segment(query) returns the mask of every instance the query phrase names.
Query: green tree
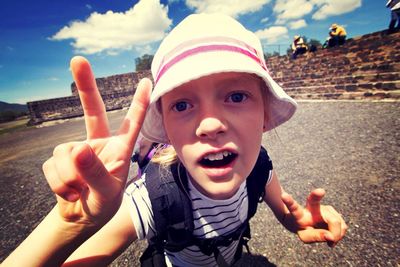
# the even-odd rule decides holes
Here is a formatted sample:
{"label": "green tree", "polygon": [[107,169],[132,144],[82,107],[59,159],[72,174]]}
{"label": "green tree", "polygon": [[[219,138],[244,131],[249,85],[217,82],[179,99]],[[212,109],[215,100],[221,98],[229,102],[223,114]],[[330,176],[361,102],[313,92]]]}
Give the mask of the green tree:
{"label": "green tree", "polygon": [[307,44],[309,47],[313,45],[318,48],[322,47],[322,43],[318,40],[314,39],[310,39],[310,40]]}
{"label": "green tree", "polygon": [[15,120],[19,115],[17,112],[9,110],[1,112],[0,113],[0,122],[7,122]]}
{"label": "green tree", "polygon": [[152,55],[146,54],[142,56],[135,59],[136,69],[136,71],[150,70],[151,68],[151,64],[154,56]]}

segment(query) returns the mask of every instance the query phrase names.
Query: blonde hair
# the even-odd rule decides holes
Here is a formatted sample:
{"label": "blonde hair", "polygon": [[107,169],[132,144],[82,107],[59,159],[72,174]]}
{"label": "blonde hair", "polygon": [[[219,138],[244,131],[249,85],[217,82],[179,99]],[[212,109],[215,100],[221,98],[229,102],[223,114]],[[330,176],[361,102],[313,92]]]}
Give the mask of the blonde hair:
{"label": "blonde hair", "polygon": [[161,144],[157,146],[156,151],[154,155],[151,160],[153,162],[165,167],[169,166],[177,162],[178,160],[177,154],[173,146],[169,145],[161,145]]}

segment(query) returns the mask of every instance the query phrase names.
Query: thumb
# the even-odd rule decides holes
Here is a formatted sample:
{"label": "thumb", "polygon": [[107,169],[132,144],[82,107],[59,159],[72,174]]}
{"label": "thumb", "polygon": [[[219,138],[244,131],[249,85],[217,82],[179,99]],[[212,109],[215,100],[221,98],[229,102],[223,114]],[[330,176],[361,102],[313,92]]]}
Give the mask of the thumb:
{"label": "thumb", "polygon": [[110,181],[112,181],[110,175],[105,167],[103,163],[97,156],[92,149],[87,143],[83,143],[72,150],[72,157],[75,163],[75,167],[81,178],[85,181],[92,192],[96,192],[101,195],[105,196],[107,192],[110,193]]}
{"label": "thumb", "polygon": [[297,232],[298,235],[301,241],[305,243],[322,242],[331,242],[335,241],[333,236],[328,230],[320,229],[308,228],[310,229],[301,230]]}

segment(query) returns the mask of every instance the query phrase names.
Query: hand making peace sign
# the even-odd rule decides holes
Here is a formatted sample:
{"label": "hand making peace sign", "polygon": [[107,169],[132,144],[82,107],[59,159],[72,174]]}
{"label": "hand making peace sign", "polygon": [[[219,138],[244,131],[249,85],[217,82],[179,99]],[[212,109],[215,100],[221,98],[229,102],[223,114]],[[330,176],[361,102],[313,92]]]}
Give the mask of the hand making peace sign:
{"label": "hand making peace sign", "polygon": [[51,188],[56,195],[60,214],[65,221],[96,226],[101,226],[107,222],[119,208],[126,182],[130,164],[130,158],[136,140],[143,122],[148,104],[152,85],[150,79],[143,79],[138,86],[131,105],[122,123],[118,132],[115,136],[111,136],[105,107],[96,85],[95,79],[89,63],[84,57],[74,57],[71,61],[71,70],[77,86],[84,113],[87,136],[85,141],[61,144],[54,149],[53,156],[43,164],[43,170]]}
{"label": "hand making peace sign", "polygon": [[333,246],[344,237],[348,227],[342,217],[332,206],[322,205],[320,203],[325,194],[324,189],[316,189],[311,192],[308,197],[306,203],[306,207],[304,208],[295,201],[289,194],[285,193],[282,196],[282,201],[284,202],[290,213],[290,220],[289,224],[293,227],[292,231],[296,232],[301,240],[306,243],[319,242],[328,242],[328,245]]}

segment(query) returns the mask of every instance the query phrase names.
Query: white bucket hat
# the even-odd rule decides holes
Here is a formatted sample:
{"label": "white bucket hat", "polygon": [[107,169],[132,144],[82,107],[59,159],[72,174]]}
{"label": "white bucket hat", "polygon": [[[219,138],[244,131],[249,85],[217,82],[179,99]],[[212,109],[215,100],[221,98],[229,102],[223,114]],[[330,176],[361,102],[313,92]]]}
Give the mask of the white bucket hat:
{"label": "white bucket hat", "polygon": [[239,22],[228,16],[220,14],[195,14],[187,17],[173,29],[161,44],[153,59],[151,69],[154,82],[154,88],[150,99],[150,103],[142,129],[143,136],[152,141],[162,143],[170,143],[164,128],[163,121],[157,102],[164,94],[183,84],[201,77],[216,73],[229,72],[239,72],[255,74],[264,80],[268,88],[267,97],[268,119],[265,126],[266,130],[270,130],[285,122],[291,118],[297,107],[296,102],[284,92],[282,88],[272,79],[265,64],[263,50],[259,39],[255,34],[245,29]]}

